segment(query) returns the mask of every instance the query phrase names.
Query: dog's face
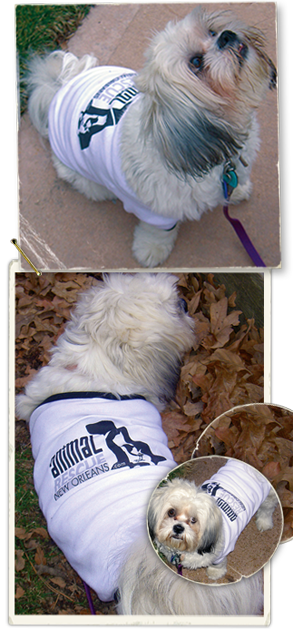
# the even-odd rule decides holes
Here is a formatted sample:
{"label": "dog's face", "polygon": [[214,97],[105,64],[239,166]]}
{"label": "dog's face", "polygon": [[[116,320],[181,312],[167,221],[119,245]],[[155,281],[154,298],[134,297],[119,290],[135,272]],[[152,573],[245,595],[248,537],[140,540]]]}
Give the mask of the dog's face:
{"label": "dog's face", "polygon": [[148,523],[151,537],[164,546],[174,551],[187,552],[196,552],[203,554],[209,552],[215,547],[221,533],[222,517],[213,499],[198,488],[193,483],[180,479],[174,479],[159,487],[154,493],[150,502],[148,513]]}
{"label": "dog's face", "polygon": [[200,534],[200,528],[199,515],[195,503],[190,501],[186,496],[179,495],[174,492],[164,509],[162,514],[162,518],[158,524],[156,531],[156,536],[159,542],[171,548],[182,551],[192,551],[196,549],[198,545]]}
{"label": "dog's face", "polygon": [[220,97],[230,109],[230,115],[239,108],[241,102],[247,107],[257,106],[264,95],[266,88],[275,86],[276,78],[276,71],[273,64],[264,52],[265,40],[261,32],[254,28],[246,26],[235,20],[229,11],[207,16],[197,11],[190,16],[185,25],[182,24],[182,38],[186,34],[186,57],[188,72],[193,74],[194,87],[199,95],[206,99],[206,105],[213,99],[213,95]]}
{"label": "dog's face", "polygon": [[168,24],[165,30],[155,37],[147,53],[147,64],[136,80],[139,90],[150,95],[149,108],[146,125],[157,141],[157,146],[171,168],[185,173],[201,175],[228,157],[237,153],[244,141],[251,114],[260,103],[269,87],[274,87],[276,83],[276,69],[264,50],[265,40],[261,32],[236,20],[229,11],[208,15],[197,7],[180,22]]}

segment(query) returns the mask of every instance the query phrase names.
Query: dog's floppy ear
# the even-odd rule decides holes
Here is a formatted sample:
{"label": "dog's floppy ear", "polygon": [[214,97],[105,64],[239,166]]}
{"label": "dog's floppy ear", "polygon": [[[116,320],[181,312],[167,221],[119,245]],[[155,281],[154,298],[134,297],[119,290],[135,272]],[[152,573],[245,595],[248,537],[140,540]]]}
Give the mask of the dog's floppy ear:
{"label": "dog's floppy ear", "polygon": [[227,123],[225,124],[212,113],[207,113],[195,107],[186,106],[182,99],[176,104],[176,100],[173,96],[172,105],[164,103],[161,108],[157,106],[153,119],[153,136],[159,151],[164,157],[170,169],[182,175],[201,176],[207,173],[214,167],[237,153],[243,144],[244,138]]}
{"label": "dog's floppy ear", "polygon": [[148,529],[151,540],[154,541],[155,537],[155,528],[157,520],[156,518],[156,514],[152,504],[152,502],[149,506],[147,518],[148,525]]}
{"label": "dog's floppy ear", "polygon": [[214,531],[211,531],[210,529],[206,531],[205,532],[201,540],[201,542],[197,550],[197,553],[201,555],[212,553],[215,547],[218,537],[218,532]]}
{"label": "dog's floppy ear", "polygon": [[[169,82],[167,77],[161,72],[157,72],[154,76],[150,76],[148,64],[136,77],[136,85],[140,91],[152,94],[152,98],[146,98],[144,102],[144,128],[146,136],[151,136],[157,149],[170,169],[183,178],[189,175],[194,176],[201,176],[208,173],[212,168],[238,153],[245,140],[245,133],[228,122],[220,119],[216,111],[212,111],[210,107],[205,107],[191,91],[188,95],[182,81],[182,77],[172,77]],[[217,103],[213,103],[214,109]]]}
{"label": "dog's floppy ear", "polygon": [[158,523],[158,518],[162,508],[163,497],[166,491],[169,487],[169,484],[167,480],[163,480],[154,492],[149,503],[147,515],[148,527],[150,536],[152,541],[155,539],[156,535],[155,531]]}
{"label": "dog's floppy ear", "polygon": [[217,509],[210,509],[208,515],[206,523],[199,545],[197,549],[197,553],[201,555],[213,552],[218,541],[220,537],[222,528],[222,517],[221,512]]}
{"label": "dog's floppy ear", "polygon": [[155,537],[154,526],[154,522],[151,517],[148,517],[148,528],[150,537],[152,542],[154,541]]}

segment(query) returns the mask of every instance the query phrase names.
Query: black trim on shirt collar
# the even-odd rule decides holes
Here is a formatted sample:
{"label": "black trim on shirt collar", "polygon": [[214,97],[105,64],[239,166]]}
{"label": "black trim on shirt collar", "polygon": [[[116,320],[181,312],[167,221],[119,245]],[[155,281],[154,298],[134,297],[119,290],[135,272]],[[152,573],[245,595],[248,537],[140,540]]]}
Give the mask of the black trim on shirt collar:
{"label": "black trim on shirt collar", "polygon": [[38,407],[48,403],[61,400],[72,399],[85,399],[100,398],[113,400],[120,401],[137,399],[141,399],[145,400],[144,396],[136,394],[132,395],[115,395],[111,393],[101,392],[87,391],[85,392],[69,392],[52,395],[39,404]]}

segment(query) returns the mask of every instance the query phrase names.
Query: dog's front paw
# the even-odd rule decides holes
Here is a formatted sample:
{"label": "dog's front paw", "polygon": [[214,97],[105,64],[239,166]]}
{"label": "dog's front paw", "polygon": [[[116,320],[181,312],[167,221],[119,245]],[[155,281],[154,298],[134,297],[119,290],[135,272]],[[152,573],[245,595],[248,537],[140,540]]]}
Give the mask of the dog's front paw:
{"label": "dog's front paw", "polygon": [[135,258],[143,267],[155,267],[163,263],[167,259],[173,248],[179,229],[178,223],[172,230],[168,231],[157,228],[140,221],[134,231],[134,237],[132,251]]}
{"label": "dog's front paw", "polygon": [[273,514],[276,507],[278,503],[278,499],[275,492],[272,488],[269,494],[261,505],[256,513],[256,523],[257,529],[261,532],[269,530],[273,528]]}
{"label": "dog's front paw", "polygon": [[261,532],[263,532],[269,530],[273,528],[273,521],[272,516],[269,516],[264,514],[260,514],[256,519],[256,523],[257,529]]}
{"label": "dog's front paw", "polygon": [[212,565],[207,568],[207,576],[213,580],[216,580],[222,577],[226,574],[227,568],[227,563],[226,558],[224,561],[219,564],[215,565]]}

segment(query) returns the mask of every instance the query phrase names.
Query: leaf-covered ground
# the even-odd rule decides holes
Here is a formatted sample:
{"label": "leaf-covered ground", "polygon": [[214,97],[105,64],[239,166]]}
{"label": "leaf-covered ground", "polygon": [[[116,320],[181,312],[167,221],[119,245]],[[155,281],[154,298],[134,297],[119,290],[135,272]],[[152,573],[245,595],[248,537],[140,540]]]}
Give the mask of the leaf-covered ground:
{"label": "leaf-covered ground", "polygon": [[245,408],[232,410],[225,414],[210,425],[200,439],[196,453],[198,457],[216,454],[237,458],[255,467],[268,478],[278,493],[283,508],[284,524],[282,541],[287,541],[293,538],[293,412],[287,409],[272,405],[252,405]]}
{"label": "leaf-covered ground", "polygon": [[189,311],[194,319],[197,343],[191,353],[186,356],[182,367],[180,380],[177,390],[176,399],[162,415],[164,429],[169,439],[169,445],[178,464],[191,458],[197,439],[209,423],[221,414],[236,405],[263,401],[264,367],[264,331],[255,327],[253,319],[246,320],[242,325],[238,324],[243,312],[236,307],[237,296],[235,292],[228,296],[224,285],[217,286],[216,276],[209,275],[205,276],[188,274],[180,277],[179,286],[188,302]]}
{"label": "leaf-covered ground", "polygon": [[[263,330],[256,327],[253,319],[247,319],[237,302],[237,291],[229,292],[216,275],[200,274],[185,274],[179,276],[179,288],[188,303],[189,312],[194,319],[197,341],[195,347],[185,358],[175,399],[162,415],[163,426],[169,441],[169,445],[178,464],[190,459],[198,438],[212,420],[235,405],[263,401]],[[16,589],[15,614],[70,614],[90,614],[81,581],[47,534],[45,521],[39,509],[33,486],[33,464],[28,429],[25,423],[17,418],[15,427],[16,437],[15,451],[16,501],[15,523],[16,529],[16,557],[15,561]],[[63,330],[79,292],[103,280],[100,274],[80,273],[46,273],[39,277],[32,273],[19,273],[16,277],[16,393],[20,392],[36,371],[48,362],[50,349]],[[94,602],[97,614],[115,614],[115,604],[102,604],[94,595]],[[239,290],[250,277],[242,275],[239,279]],[[258,308],[262,315],[263,305],[262,300]]]}

